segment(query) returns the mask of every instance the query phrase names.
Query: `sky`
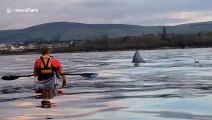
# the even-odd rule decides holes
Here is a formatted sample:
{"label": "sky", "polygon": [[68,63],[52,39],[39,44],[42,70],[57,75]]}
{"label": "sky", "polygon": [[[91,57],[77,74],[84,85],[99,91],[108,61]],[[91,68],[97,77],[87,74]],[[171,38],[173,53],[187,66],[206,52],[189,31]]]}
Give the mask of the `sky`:
{"label": "sky", "polygon": [[[0,30],[19,29],[28,27],[40,24],[52,22],[59,22],[63,21],[68,22],[73,22],[93,24],[129,24],[146,26],[167,25],[175,25],[187,23],[201,22],[208,21],[212,21],[212,0],[0,0]],[[23,8],[26,12],[20,12]]]}

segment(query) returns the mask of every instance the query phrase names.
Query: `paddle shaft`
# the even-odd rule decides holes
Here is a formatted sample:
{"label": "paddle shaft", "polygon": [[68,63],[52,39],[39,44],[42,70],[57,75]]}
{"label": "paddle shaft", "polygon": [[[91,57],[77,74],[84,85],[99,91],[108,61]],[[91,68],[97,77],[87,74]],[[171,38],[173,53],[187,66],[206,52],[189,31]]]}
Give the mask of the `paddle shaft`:
{"label": "paddle shaft", "polygon": [[[62,74],[59,75],[79,75],[83,77],[95,77],[99,74],[95,73],[66,73]],[[4,80],[13,80],[17,79],[21,77],[30,77],[35,75],[24,75],[16,76],[12,75],[10,76],[6,76],[0,77]]]}

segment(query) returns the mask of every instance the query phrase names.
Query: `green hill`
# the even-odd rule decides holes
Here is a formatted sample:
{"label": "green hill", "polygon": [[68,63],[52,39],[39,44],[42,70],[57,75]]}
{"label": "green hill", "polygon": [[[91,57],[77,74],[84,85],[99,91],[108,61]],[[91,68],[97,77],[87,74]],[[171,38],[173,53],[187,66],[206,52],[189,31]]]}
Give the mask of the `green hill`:
{"label": "green hill", "polygon": [[[23,29],[13,30],[1,30],[0,33],[0,42],[7,43],[25,41],[50,40],[48,41],[57,40],[62,40],[81,39],[85,39],[94,38],[98,37],[102,35],[107,35],[111,38],[115,37],[132,36],[140,36],[144,34],[154,34],[161,33],[162,31],[163,26],[140,26],[136,25],[116,24],[84,24],[80,23],[64,22],[55,22],[53,23],[48,23],[34,26]],[[207,32],[212,31],[212,22],[204,22],[200,23],[197,23],[185,24],[174,26],[167,26],[167,30],[176,34],[185,34],[190,33]]]}

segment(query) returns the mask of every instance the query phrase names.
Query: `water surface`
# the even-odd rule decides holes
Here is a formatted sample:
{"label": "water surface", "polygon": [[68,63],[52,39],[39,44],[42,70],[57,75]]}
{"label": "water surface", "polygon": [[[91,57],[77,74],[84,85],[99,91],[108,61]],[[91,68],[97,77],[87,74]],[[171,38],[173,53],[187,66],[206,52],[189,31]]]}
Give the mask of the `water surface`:
{"label": "water surface", "polygon": [[[57,106],[50,109],[42,109],[35,106],[40,105],[40,100],[34,99],[33,82],[34,77],[24,78],[20,78],[14,81],[6,81],[0,80],[0,116],[1,120],[36,120],[45,119],[76,120],[145,120],[212,120],[212,74],[212,49],[208,48],[206,49],[184,49],[162,50],[150,50],[140,51],[140,54],[147,63],[140,64],[140,67],[134,67],[131,62],[135,51],[98,52],[82,53],[74,53],[54,54],[52,55],[60,60],[64,67],[65,71],[74,73],[81,72],[95,72],[100,73],[98,77],[93,79],[76,76],[67,76],[68,80],[67,88],[64,89],[65,95],[54,97],[53,102],[57,103]],[[0,67],[1,65],[0,75],[19,74],[32,74],[32,71],[35,59],[39,57],[38,53],[33,55],[0,56]],[[199,63],[195,63],[195,59],[198,59]]]}

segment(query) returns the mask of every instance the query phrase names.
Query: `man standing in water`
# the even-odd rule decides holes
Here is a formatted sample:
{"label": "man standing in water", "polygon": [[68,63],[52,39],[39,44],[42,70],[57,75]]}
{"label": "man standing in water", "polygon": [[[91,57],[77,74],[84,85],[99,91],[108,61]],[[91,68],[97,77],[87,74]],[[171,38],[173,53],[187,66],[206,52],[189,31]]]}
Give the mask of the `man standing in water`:
{"label": "man standing in water", "polygon": [[59,75],[60,73],[63,81],[62,86],[63,89],[65,85],[66,87],[66,79],[65,75],[63,75],[64,73],[63,68],[59,61],[55,58],[51,56],[50,57],[51,51],[49,48],[46,47],[42,49],[42,56],[35,61],[34,68],[34,76],[39,78],[37,79],[41,81],[44,80],[51,78],[54,74],[55,74],[59,72]]}

